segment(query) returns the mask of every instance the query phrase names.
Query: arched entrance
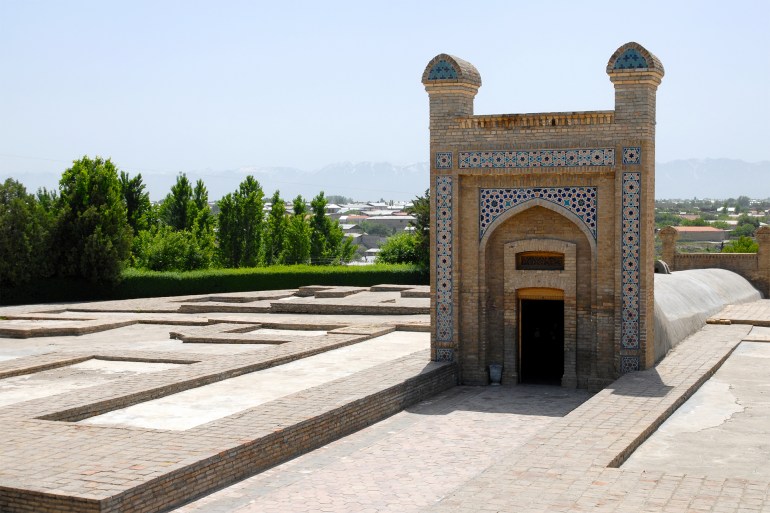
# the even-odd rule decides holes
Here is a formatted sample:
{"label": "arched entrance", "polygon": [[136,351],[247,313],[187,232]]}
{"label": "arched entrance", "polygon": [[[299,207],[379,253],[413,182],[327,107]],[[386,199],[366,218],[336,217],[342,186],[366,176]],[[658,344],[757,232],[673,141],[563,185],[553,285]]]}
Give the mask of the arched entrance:
{"label": "arched entrance", "polygon": [[518,290],[519,345],[518,374],[520,383],[560,385],[564,372],[564,344],[565,312],[564,295],[562,290],[533,288]]}
{"label": "arched entrance", "polygon": [[513,241],[504,245],[503,262],[505,309],[504,313],[505,323],[509,328],[504,342],[505,364],[508,368],[510,382],[523,383],[545,383],[575,388],[577,381],[576,366],[577,344],[577,254],[576,243],[544,238]]}

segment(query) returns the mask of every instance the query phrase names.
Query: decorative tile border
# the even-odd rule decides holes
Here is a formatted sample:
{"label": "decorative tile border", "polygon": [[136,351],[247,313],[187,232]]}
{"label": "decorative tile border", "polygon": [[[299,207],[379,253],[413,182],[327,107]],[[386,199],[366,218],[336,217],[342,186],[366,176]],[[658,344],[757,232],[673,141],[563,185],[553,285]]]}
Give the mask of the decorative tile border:
{"label": "decorative tile border", "polygon": [[487,151],[459,152],[459,165],[460,169],[483,168],[521,168],[544,167],[571,167],[594,166],[615,166],[615,150],[611,148],[597,148],[595,149],[549,149],[514,151]]}
{"label": "decorative tile border", "polygon": [[636,172],[623,173],[622,180],[622,257],[622,281],[621,348],[635,350],[640,348],[639,334],[640,330],[640,290],[640,173]]}
{"label": "decorative tile border", "polygon": [[479,238],[481,239],[490,225],[499,217],[507,211],[514,207],[534,199],[541,199],[563,207],[578,217],[586,226],[596,240],[597,234],[597,187],[552,187],[544,188],[480,189]]}
{"label": "decorative tile border", "polygon": [[454,361],[454,353],[453,349],[443,348],[438,348],[436,351],[436,361]]}
{"label": "decorative tile border", "polygon": [[453,279],[452,222],[452,213],[453,179],[449,176],[437,176],[436,181],[436,305],[437,309],[436,316],[436,341],[441,342],[451,342],[453,338],[454,319],[453,314]]}
{"label": "decorative tile border", "polygon": [[623,164],[640,164],[641,160],[641,147],[623,147]]}
{"label": "decorative tile border", "polygon": [[438,169],[452,169],[452,152],[436,152],[436,162],[435,167]]}
{"label": "decorative tile border", "polygon": [[638,356],[621,356],[621,373],[624,374],[629,372],[638,371],[640,370],[640,362]]}

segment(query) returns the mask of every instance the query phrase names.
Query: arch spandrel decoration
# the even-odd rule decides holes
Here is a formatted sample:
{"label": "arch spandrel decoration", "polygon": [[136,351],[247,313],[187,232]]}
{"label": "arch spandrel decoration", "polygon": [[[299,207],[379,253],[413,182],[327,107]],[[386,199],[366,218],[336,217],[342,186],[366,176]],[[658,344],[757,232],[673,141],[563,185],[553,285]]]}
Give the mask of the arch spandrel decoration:
{"label": "arch spandrel decoration", "polygon": [[532,200],[539,199],[562,207],[575,216],[584,225],[595,241],[597,236],[597,187],[548,187],[546,188],[506,188],[480,189],[479,237],[481,241],[491,225],[509,210]]}

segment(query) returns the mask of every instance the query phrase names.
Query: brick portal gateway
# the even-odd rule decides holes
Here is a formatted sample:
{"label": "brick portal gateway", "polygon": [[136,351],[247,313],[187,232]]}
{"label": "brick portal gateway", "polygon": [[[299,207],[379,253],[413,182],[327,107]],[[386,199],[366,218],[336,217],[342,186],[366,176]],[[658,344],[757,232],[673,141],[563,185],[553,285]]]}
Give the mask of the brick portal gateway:
{"label": "brick portal gateway", "polygon": [[[443,53],[429,61],[422,78],[430,99],[430,128],[432,223],[431,262],[432,359],[457,362],[461,384],[488,384],[488,365],[503,364],[503,383],[516,383],[531,377],[560,382],[561,386],[599,388],[626,372],[648,368],[654,364],[653,310],[655,109],[656,91],[665,72],[659,60],[642,46],[632,42],[622,46],[610,57],[606,70],[615,87],[615,110],[607,111],[490,115],[473,115],[473,102],[482,80],[473,64]],[[564,367],[554,378],[552,369],[539,376],[537,358],[553,358]],[[543,331],[551,332],[545,356],[532,357],[533,337],[543,337]],[[538,301],[560,302],[561,307],[546,314],[537,309]],[[532,308],[541,312],[530,314],[545,320],[535,327],[524,316]]]}

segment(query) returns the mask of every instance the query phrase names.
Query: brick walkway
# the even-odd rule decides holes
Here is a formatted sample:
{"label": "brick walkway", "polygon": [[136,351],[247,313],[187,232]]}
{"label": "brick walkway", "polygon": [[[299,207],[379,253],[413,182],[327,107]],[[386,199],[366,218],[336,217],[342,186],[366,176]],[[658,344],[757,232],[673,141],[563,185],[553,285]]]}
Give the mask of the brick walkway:
{"label": "brick walkway", "polygon": [[[104,385],[0,407],[0,511],[38,511],[119,512],[158,511],[258,471],[262,473],[174,510],[180,513],[282,511],[425,511],[435,513],[494,511],[541,512],[564,511],[633,512],[770,511],[770,482],[723,477],[676,474],[660,468],[653,472],[618,468],[629,454],[718,368],[741,341],[751,338],[752,327],[739,321],[770,321],[770,302],[763,301],[719,313],[720,324],[709,325],[681,344],[653,370],[628,374],[592,397],[581,391],[535,386],[469,388],[455,387],[372,426],[365,426],[445,388],[455,378],[452,365],[427,364],[427,352],[419,352],[330,383],[303,391],[183,432],[110,426],[90,426],[71,423],[89,416],[361,341],[394,328],[357,322],[321,337],[304,337],[241,354],[200,354],[128,349],[63,351],[0,361],[0,378],[94,357],[187,363],[172,370],[119,379]],[[179,320],[177,299],[150,300],[157,323],[168,309]],[[237,324],[272,314],[238,313],[220,315],[241,316]],[[46,310],[0,309],[0,315],[22,315]],[[114,316],[108,306],[85,304],[84,309]],[[339,301],[350,308],[356,295],[341,290]],[[142,310],[138,299],[122,311]],[[305,450],[310,452],[281,465],[273,466]],[[238,303],[237,296],[216,303]],[[188,305],[206,302],[187,297]]]}
{"label": "brick walkway", "polygon": [[[177,513],[318,512],[399,512],[426,511],[434,513],[483,512],[695,512],[770,511],[770,482],[737,478],[679,474],[674,472],[625,470],[617,467],[666,417],[689,397],[722,364],[741,340],[750,338],[751,325],[720,325],[708,326],[680,345],[654,370],[628,374],[566,415],[571,406],[587,398],[574,393],[545,387],[458,388],[346,438],[173,511]],[[729,315],[739,318],[770,306],[770,301],[730,310]],[[564,394],[559,400],[548,394],[554,389]]]}
{"label": "brick walkway", "polygon": [[414,512],[433,504],[490,466],[496,464],[504,454],[514,451],[548,425],[561,417],[590,397],[588,392],[541,386],[513,387],[456,387],[373,426],[174,511],[178,513],[237,513],[256,512],[270,513],[332,511],[367,512],[371,511]]}

